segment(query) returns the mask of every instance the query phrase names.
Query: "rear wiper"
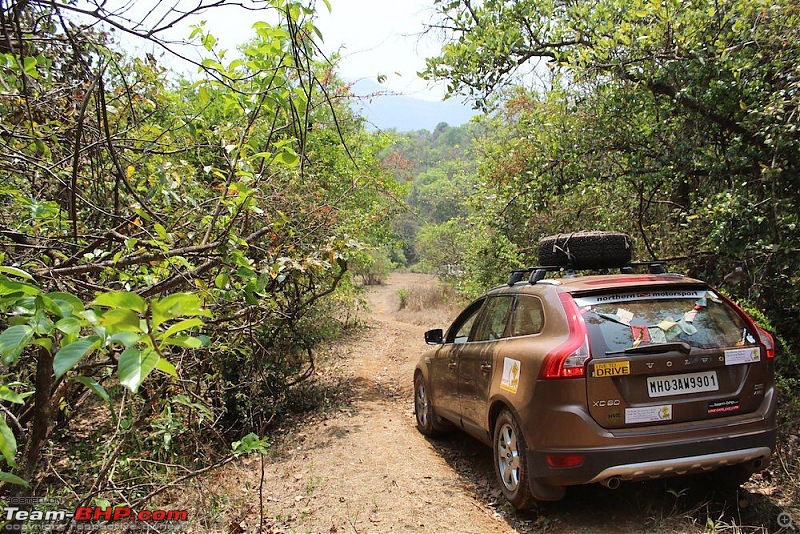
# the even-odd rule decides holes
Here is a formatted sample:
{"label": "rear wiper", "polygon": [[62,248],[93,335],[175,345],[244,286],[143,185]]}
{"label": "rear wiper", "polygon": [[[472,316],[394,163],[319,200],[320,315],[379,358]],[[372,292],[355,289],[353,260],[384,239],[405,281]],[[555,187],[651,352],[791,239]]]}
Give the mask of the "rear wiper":
{"label": "rear wiper", "polygon": [[676,341],[672,342],[653,344],[647,344],[616,351],[609,351],[605,352],[605,355],[633,354],[646,354],[673,351],[689,354],[692,348],[690,344],[684,341]]}

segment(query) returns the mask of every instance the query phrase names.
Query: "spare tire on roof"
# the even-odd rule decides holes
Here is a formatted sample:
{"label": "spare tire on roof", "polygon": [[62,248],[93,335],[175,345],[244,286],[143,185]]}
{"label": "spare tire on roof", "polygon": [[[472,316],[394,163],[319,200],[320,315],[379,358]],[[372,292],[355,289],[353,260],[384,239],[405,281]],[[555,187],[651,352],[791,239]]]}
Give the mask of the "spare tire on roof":
{"label": "spare tire on roof", "polygon": [[569,234],[560,234],[542,238],[539,242],[539,263],[544,266],[570,266],[575,269],[585,269],[589,270],[613,268],[619,268],[629,263],[632,256],[632,242],[628,234],[617,232],[591,231],[593,232],[577,232]]}

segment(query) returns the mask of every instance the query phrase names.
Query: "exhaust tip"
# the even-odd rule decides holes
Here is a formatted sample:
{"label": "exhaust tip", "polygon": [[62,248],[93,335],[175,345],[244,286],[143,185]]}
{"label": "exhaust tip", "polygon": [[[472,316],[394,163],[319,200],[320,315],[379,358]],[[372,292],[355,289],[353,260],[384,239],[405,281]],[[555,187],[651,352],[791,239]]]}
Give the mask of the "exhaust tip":
{"label": "exhaust tip", "polygon": [[600,481],[601,484],[611,490],[616,490],[620,486],[621,482],[620,478],[618,476],[614,476],[604,480]]}
{"label": "exhaust tip", "polygon": [[764,461],[761,457],[752,461],[752,469],[756,471],[758,471],[762,469],[764,465]]}

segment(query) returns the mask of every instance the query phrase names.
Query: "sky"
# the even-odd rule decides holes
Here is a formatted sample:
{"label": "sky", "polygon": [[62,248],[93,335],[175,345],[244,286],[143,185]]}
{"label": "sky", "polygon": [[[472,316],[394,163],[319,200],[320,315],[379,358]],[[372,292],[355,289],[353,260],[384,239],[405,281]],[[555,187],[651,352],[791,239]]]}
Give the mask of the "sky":
{"label": "sky", "polygon": [[423,21],[430,20],[433,0],[397,0],[388,2],[371,0],[331,0],[332,9],[330,13],[322,6],[317,24],[324,38],[324,50],[331,51],[341,47],[342,60],[339,68],[343,78],[353,81],[366,78],[376,81],[379,74],[387,78],[381,83],[393,91],[419,98],[439,99],[444,93],[442,85],[434,86],[417,77],[417,73],[425,68],[424,58],[436,55],[442,46],[430,35],[422,35],[424,28]]}
{"label": "sky", "polygon": [[[329,12],[323,0],[317,0],[317,25],[324,39],[321,47],[326,54],[340,52],[339,72],[343,79],[352,82],[368,78],[376,83],[380,74],[384,86],[391,91],[417,98],[440,100],[444,93],[443,84],[433,85],[416,76],[425,66],[424,58],[437,55],[441,44],[431,37],[423,35],[425,20],[430,20],[433,0],[329,0],[332,8]],[[161,36],[176,42],[186,39],[191,31],[190,26],[205,20],[207,29],[217,38],[221,46],[232,51],[240,44],[253,35],[252,24],[261,18],[268,18],[268,12],[247,11],[234,6],[213,7],[203,14],[181,22]],[[118,1],[125,16],[132,20],[145,20],[145,27],[150,28],[163,12],[177,4],[181,8],[190,8],[201,2],[210,3],[210,0],[138,0],[112,0],[107,7]],[[121,35],[125,47],[136,51],[152,53],[171,68],[178,70],[197,70],[184,65],[146,43],[133,40]],[[198,52],[183,47],[182,52],[197,58]],[[244,0],[254,4],[258,0]]]}

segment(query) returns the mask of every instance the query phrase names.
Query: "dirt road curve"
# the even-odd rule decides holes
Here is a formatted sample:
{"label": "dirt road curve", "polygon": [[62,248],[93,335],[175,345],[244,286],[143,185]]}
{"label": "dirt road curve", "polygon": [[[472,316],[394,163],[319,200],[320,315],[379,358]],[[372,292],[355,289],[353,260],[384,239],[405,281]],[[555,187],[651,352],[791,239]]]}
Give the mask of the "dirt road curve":
{"label": "dirt road curve", "polygon": [[[262,483],[260,461],[254,458],[221,470],[203,482],[208,494],[217,483],[225,498],[205,495],[202,507],[219,506],[221,516],[205,528],[235,532],[264,532],[364,533],[369,532],[501,533],[516,532],[703,532],[709,516],[720,528],[735,522],[761,529],[765,526],[748,522],[747,511],[773,506],[767,496],[744,491],[720,501],[686,483],[671,487],[662,482],[628,484],[614,492],[596,485],[569,489],[566,501],[526,512],[515,512],[499,495],[492,470],[490,450],[460,433],[443,440],[426,440],[414,428],[411,379],[415,363],[426,347],[422,339],[424,319],[445,327],[453,311],[419,317],[398,310],[398,290],[415,286],[435,288],[435,279],[423,275],[395,274],[383,285],[370,290],[371,311],[365,314],[366,327],[332,346],[327,365],[351,380],[352,401],[343,408],[335,409],[297,429],[289,430],[267,459]],[[258,517],[259,493],[264,502],[264,517]]]}

